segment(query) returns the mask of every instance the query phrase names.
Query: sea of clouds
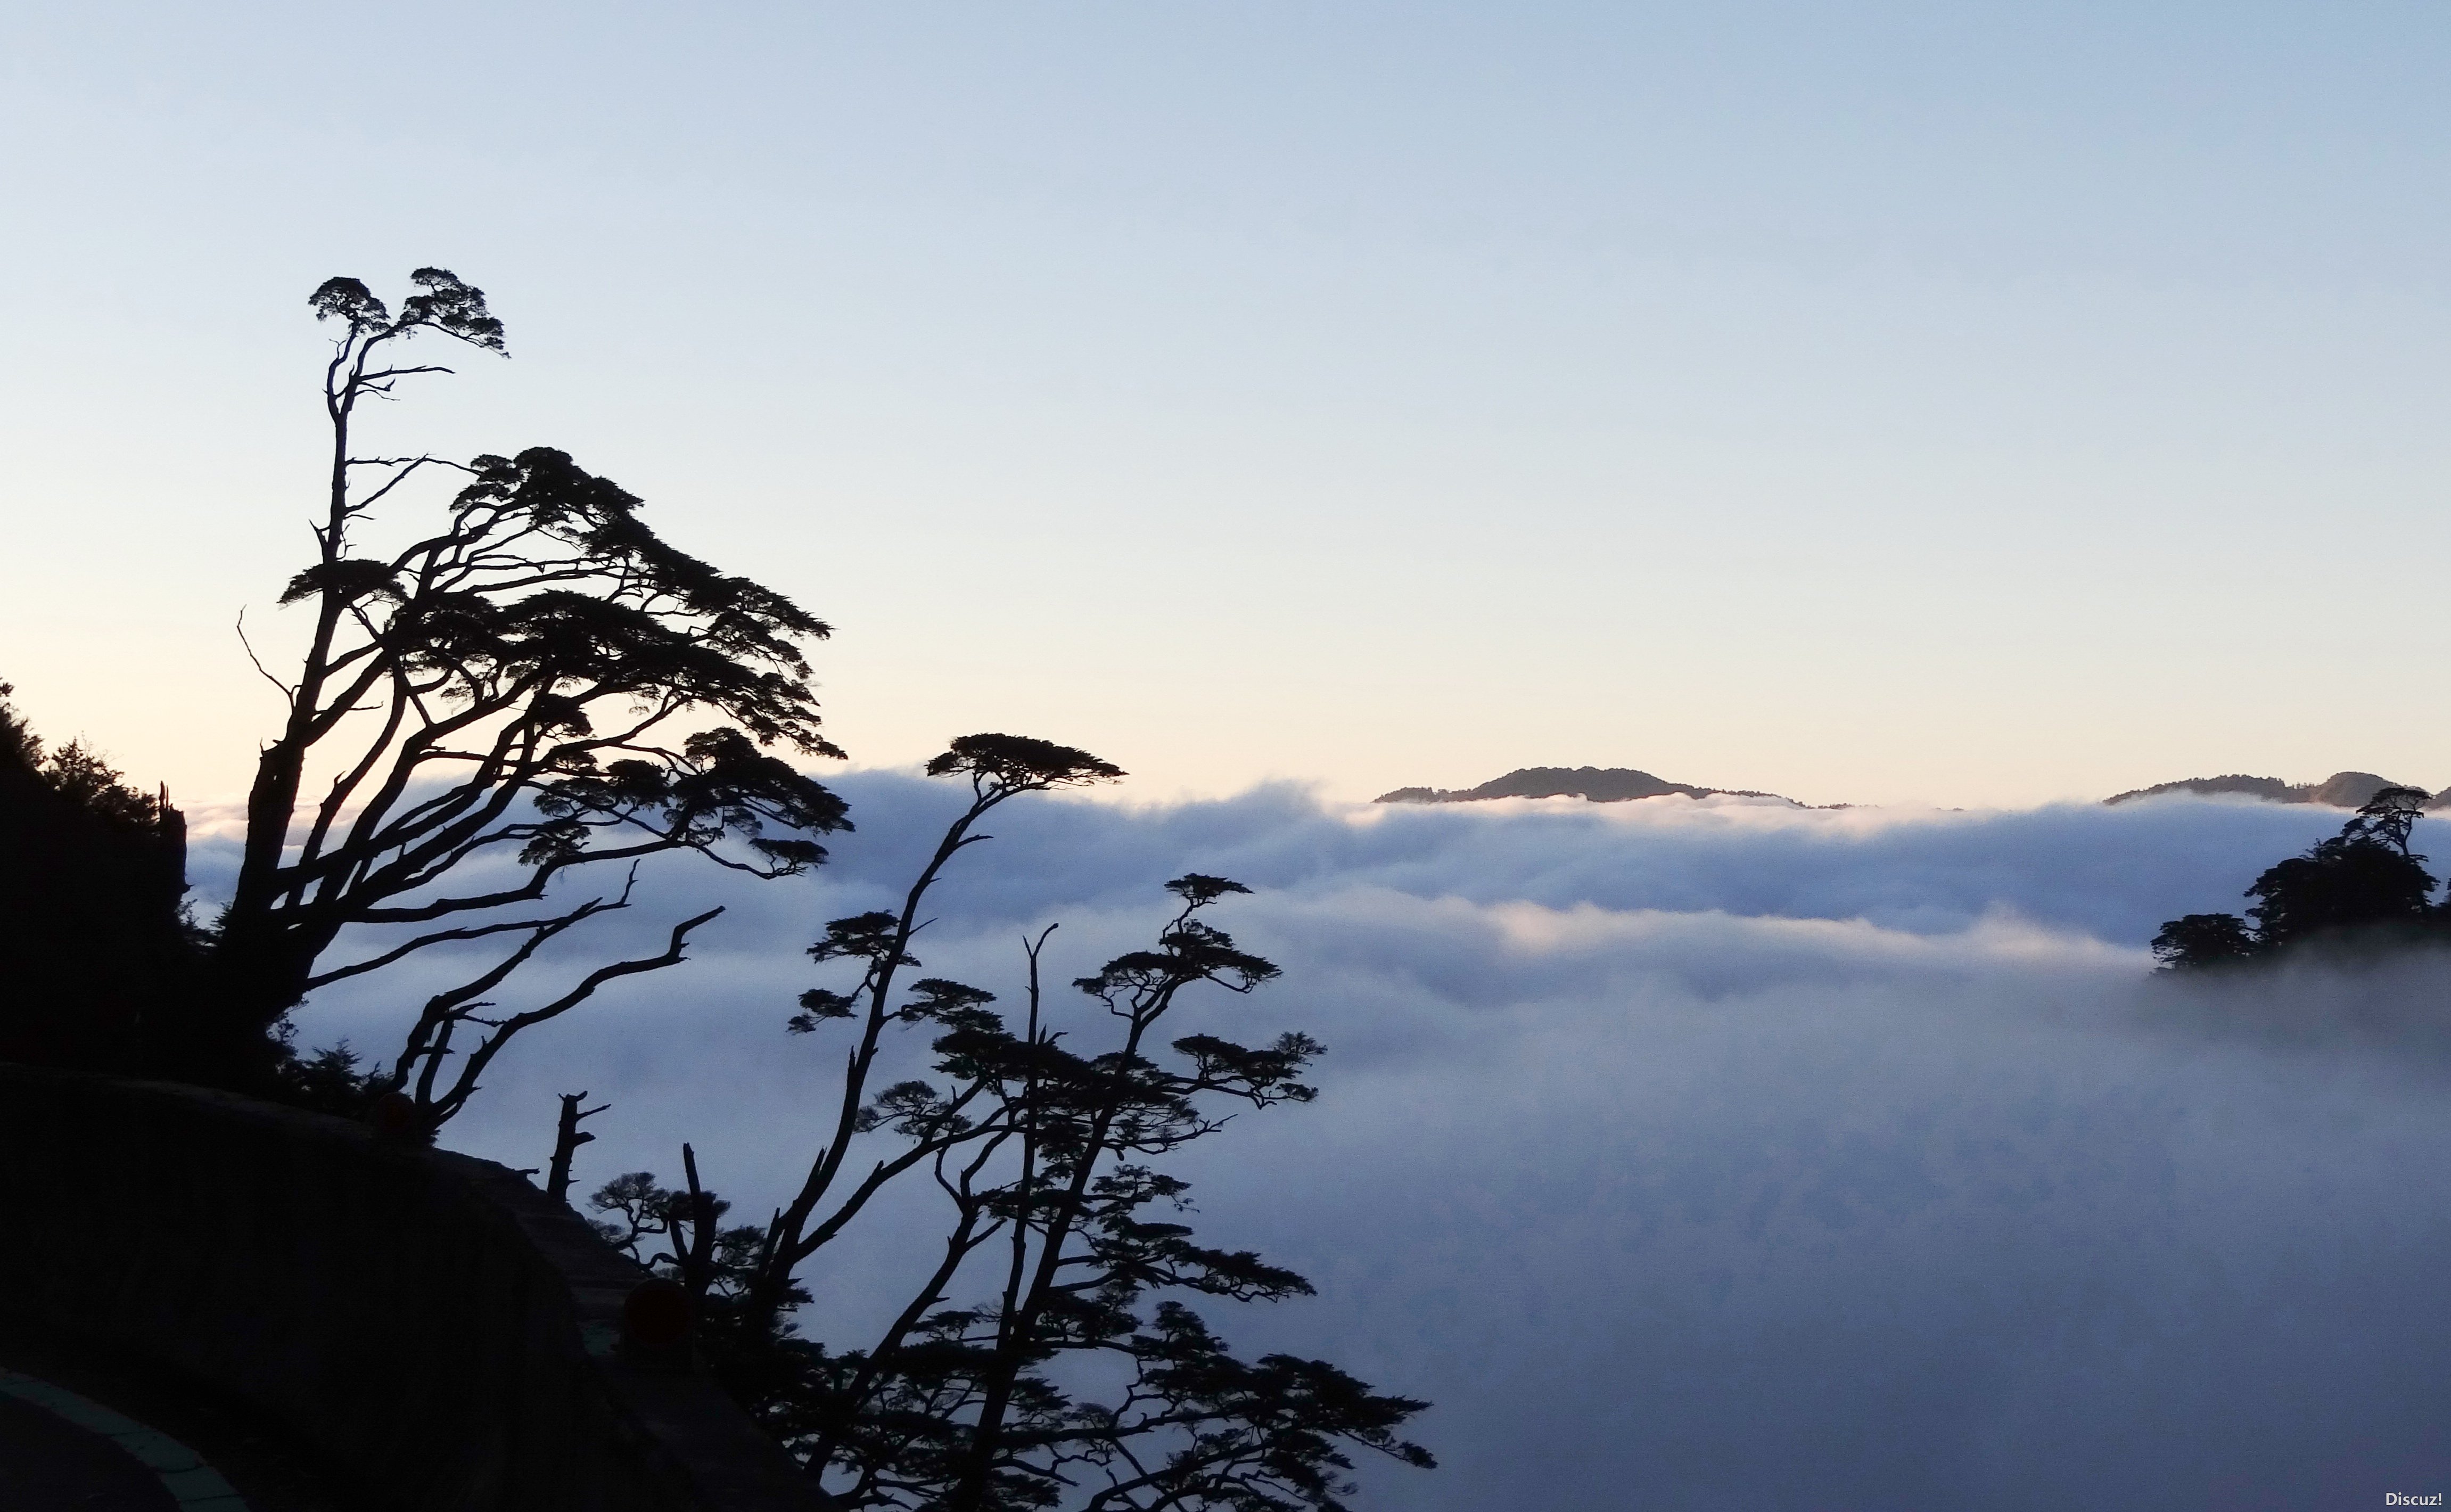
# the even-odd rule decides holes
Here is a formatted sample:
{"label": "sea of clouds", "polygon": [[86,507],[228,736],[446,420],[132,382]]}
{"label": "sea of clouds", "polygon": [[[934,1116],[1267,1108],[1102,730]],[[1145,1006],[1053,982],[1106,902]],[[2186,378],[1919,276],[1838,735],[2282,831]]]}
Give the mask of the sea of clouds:
{"label": "sea of clouds", "polygon": [[[1317,1104],[1249,1114],[1186,1158],[1205,1240],[1257,1248],[1314,1279],[1316,1299],[1208,1313],[1241,1348],[1315,1353],[1436,1406],[1417,1425],[1442,1469],[1363,1463],[1364,1509],[2307,1507],[2451,1489],[2451,959],[2297,968],[2245,986],[2156,979],[2143,945],[2166,917],[2229,908],[2261,867],[2336,829],[2338,811],[2190,798],[2014,812],[1811,811],[1733,800],[1350,808],[1267,787],[1231,799],[1156,808],[1034,799],[1003,810],[939,894],[920,951],[928,971],[1013,992],[1024,933],[1056,921],[1049,974],[1060,983],[1148,938],[1165,913],[1164,879],[1197,869],[1252,885],[1216,918],[1286,974],[1247,1000],[1214,993],[1189,1025],[1260,1037],[1297,1028],[1326,1042]],[[652,954],[672,920],[721,900],[683,968],[633,981],[516,1043],[444,1142],[520,1168],[543,1164],[559,1091],[613,1103],[579,1159],[585,1188],[627,1168],[676,1175],[682,1139],[745,1218],[782,1201],[831,1113],[839,1046],[782,1031],[797,992],[827,978],[799,953],[826,919],[891,902],[957,804],[941,784],[877,772],[844,778],[857,826],[819,875],[766,885],[680,863],[643,877],[637,905],[545,967],[566,979],[616,948]],[[931,1240],[924,1203],[893,1207],[813,1271],[812,1335],[858,1344]],[[298,1014],[304,1042],[385,1050],[452,961],[336,988]],[[228,874],[228,842],[200,843],[192,871],[207,897]]]}

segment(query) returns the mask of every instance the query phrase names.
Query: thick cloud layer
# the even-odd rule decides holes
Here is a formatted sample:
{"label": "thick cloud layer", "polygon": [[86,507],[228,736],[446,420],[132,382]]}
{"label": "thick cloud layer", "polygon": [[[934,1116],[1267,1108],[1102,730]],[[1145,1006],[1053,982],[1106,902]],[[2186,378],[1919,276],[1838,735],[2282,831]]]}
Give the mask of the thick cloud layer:
{"label": "thick cloud layer", "polygon": [[[1008,812],[940,899],[927,968],[1010,990],[1024,928],[1060,919],[1049,964],[1060,981],[1143,939],[1161,914],[1157,882],[1193,868],[1259,887],[1220,921],[1287,968],[1284,984],[1204,1011],[1250,1032],[1300,1027],[1329,1043],[1319,1104],[1245,1117],[1194,1164],[1205,1237],[1261,1248],[1320,1283],[1316,1300],[1213,1315],[1240,1345],[1318,1353],[1439,1405],[1420,1425],[1445,1468],[1365,1467],[1367,1508],[2346,1507],[2451,1484],[2451,1303],[2439,1278],[2451,1232],[2451,966],[2429,958],[2206,989],[2149,979],[2141,944],[2164,917],[2232,905],[2257,869],[2336,827],[2334,813],[2193,800],[2001,814],[1806,813],[1717,801],[1331,812],[1286,789],[1151,811],[1050,801]],[[859,826],[822,878],[766,886],[671,870],[622,926],[634,945],[708,893],[733,905],[683,968],[623,989],[513,1050],[450,1142],[524,1167],[545,1156],[555,1090],[612,1100],[580,1175],[676,1167],[681,1138],[745,1212],[764,1212],[811,1152],[838,1051],[780,1030],[794,994],[820,978],[798,952],[825,919],[883,902],[950,807],[941,789],[873,774],[846,781]],[[893,1211],[818,1272],[811,1332],[857,1343],[928,1232],[916,1208]],[[308,1041],[387,1046],[432,972],[339,992],[301,1013]]]}

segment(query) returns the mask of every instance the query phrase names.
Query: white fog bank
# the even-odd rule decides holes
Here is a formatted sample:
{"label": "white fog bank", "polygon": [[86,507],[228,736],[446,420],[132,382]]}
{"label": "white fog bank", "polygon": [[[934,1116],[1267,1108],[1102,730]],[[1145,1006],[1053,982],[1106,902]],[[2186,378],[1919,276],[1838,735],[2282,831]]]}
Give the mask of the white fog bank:
{"label": "white fog bank", "polygon": [[[1058,919],[1049,974],[1064,981],[1145,937],[1160,917],[1158,882],[1196,868],[1254,885],[1217,920],[1286,969],[1281,984],[1206,1011],[1253,1034],[1299,1028],[1328,1043],[1318,1104],[1245,1117],[1192,1161],[1202,1235],[1304,1269],[1321,1295],[1278,1308],[1208,1309],[1238,1345],[1317,1353],[1437,1406],[1419,1425],[1441,1470],[1364,1465],[1367,1509],[2291,1507],[2366,1505],[2450,1485],[2451,962],[2422,957],[2369,971],[2300,970],[2242,990],[2155,981],[2141,945],[2164,917],[2235,906],[2256,870],[2337,827],[2338,813],[2191,800],[1990,814],[1810,813],[1682,802],[1336,811],[1279,788],[1227,801],[1145,810],[1053,801],[1002,815],[943,897],[921,952],[929,969],[1010,992],[1023,928]],[[947,795],[914,779],[873,773],[844,781],[859,826],[819,878],[760,886],[676,867],[621,926],[641,941],[705,896],[733,904],[682,967],[522,1039],[445,1142],[522,1167],[543,1162],[557,1090],[613,1102],[579,1168],[589,1187],[624,1168],[675,1169],[682,1138],[744,1214],[764,1212],[812,1149],[838,1051],[782,1031],[794,994],[820,978],[799,952],[825,919],[878,904],[923,850]],[[816,1274],[809,1332],[856,1344],[925,1227],[898,1212]],[[405,977],[309,1005],[305,1040],[387,1046],[422,983]],[[195,872],[207,888],[224,853],[201,846]]]}

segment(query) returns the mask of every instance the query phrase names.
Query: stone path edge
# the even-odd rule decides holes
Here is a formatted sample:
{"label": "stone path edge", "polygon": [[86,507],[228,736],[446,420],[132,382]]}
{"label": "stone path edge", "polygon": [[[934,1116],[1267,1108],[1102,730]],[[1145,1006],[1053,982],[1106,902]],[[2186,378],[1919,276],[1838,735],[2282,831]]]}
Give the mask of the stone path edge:
{"label": "stone path edge", "polygon": [[0,1367],[0,1392],[43,1409],[81,1428],[107,1439],[154,1473],[183,1512],[248,1512],[247,1502],[192,1449],[172,1438],[97,1403],[35,1377]]}

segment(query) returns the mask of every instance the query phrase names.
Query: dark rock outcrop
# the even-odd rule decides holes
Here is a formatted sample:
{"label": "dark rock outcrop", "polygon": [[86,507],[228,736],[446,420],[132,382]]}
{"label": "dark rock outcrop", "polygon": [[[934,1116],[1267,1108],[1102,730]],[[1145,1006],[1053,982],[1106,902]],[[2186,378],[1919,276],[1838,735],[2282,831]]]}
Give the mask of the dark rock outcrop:
{"label": "dark rock outcrop", "polygon": [[829,1504],[776,1444],[688,1360],[657,1362],[623,1343],[624,1302],[646,1277],[570,1210],[500,1165],[380,1136],[360,1125],[200,1089],[0,1064],[0,1149],[10,1161],[13,1235],[0,1250],[0,1325],[23,1317],[137,1358],[237,1400],[360,1485],[351,1505],[374,1512],[815,1512]]}

